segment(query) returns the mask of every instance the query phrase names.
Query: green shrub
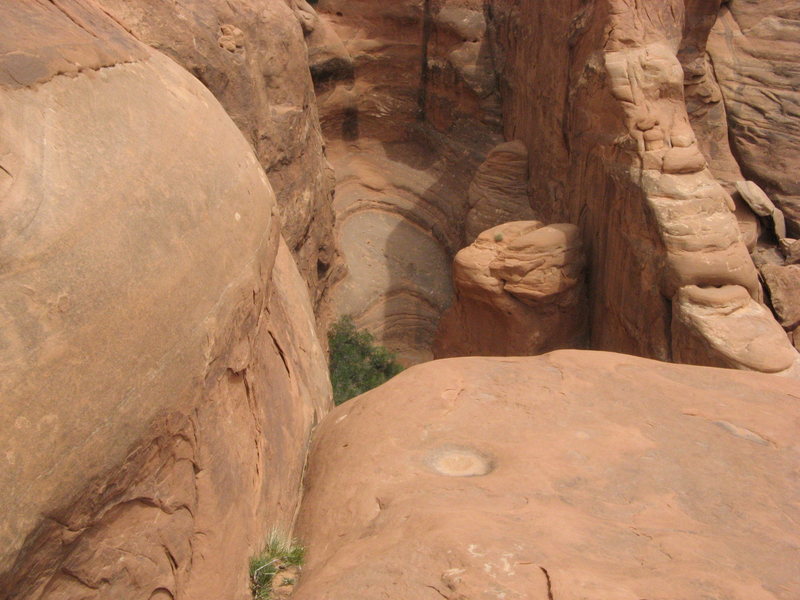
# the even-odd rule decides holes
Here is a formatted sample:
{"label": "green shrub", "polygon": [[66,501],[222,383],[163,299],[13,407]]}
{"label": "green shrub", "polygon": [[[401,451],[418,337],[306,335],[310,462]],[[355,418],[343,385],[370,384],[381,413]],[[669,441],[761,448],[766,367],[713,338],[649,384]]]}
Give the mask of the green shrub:
{"label": "green shrub", "polygon": [[376,387],[402,371],[402,367],[395,361],[396,357],[384,347],[375,345],[374,337],[368,332],[357,330],[350,316],[343,316],[333,325],[328,334],[330,367],[330,372],[335,404],[340,404],[349,399]]}
{"label": "green shrub", "polygon": [[272,581],[278,572],[291,566],[300,567],[304,559],[304,548],[293,541],[289,541],[274,530],[270,535],[264,548],[258,555],[251,557],[249,567],[251,587],[254,600],[269,600],[272,590]]}

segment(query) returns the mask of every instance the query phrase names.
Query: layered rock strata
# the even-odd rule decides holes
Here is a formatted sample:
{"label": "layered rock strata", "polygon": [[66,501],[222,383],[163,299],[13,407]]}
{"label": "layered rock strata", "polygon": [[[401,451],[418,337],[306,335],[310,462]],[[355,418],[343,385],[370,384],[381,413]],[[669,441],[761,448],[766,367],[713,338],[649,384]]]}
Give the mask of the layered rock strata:
{"label": "layered rock strata", "polygon": [[437,358],[474,355],[499,356],[533,355],[560,348],[579,347],[584,343],[587,321],[584,279],[584,260],[578,228],[568,224],[544,225],[536,220],[506,223],[483,232],[474,243],[458,252],[454,261],[454,281],[457,298],[441,320],[433,352]]}
{"label": "layered rock strata", "polygon": [[251,147],[211,93],[172,60],[140,43],[91,3],[77,0],[55,4],[4,3],[0,9],[0,217],[4,225],[0,238],[0,346],[0,439],[3,451],[0,473],[0,595],[4,598],[228,598],[248,595],[247,563],[273,527],[288,529],[293,521],[310,432],[330,404],[330,386],[306,287],[280,237],[278,207],[267,179]]}
{"label": "layered rock strata", "polygon": [[[590,269],[592,346],[668,360],[688,355],[679,346],[688,338],[673,317],[675,305],[684,305],[692,295],[686,288],[696,286],[708,290],[733,284],[759,304],[764,298],[757,271],[748,253],[758,234],[754,216],[736,218],[737,207],[729,192],[737,175],[728,155],[724,155],[718,169],[729,174],[727,191],[710,170],[702,149],[714,149],[714,141],[699,142],[687,111],[686,99],[713,98],[714,86],[684,94],[686,76],[702,54],[702,41],[714,20],[712,2],[632,2],[611,0],[607,2],[497,5],[492,8],[491,29],[501,76],[506,136],[524,141],[535,159],[530,161],[532,193],[537,211],[547,220],[576,222],[583,233]],[[758,349],[768,348],[767,338],[779,344],[776,357],[791,349],[786,336],[779,342],[770,337],[776,323],[768,311],[751,310],[748,328],[755,337],[735,365],[741,369],[763,364],[772,373],[785,362]],[[739,341],[719,339],[729,327],[695,329],[706,347],[736,345]],[[716,116],[697,129],[715,132]],[[703,84],[699,67],[691,84]],[[722,308],[715,318],[727,315]]]}
{"label": "layered rock strata", "polygon": [[338,275],[339,264],[333,233],[332,199],[334,178],[325,157],[303,32],[308,29],[306,13],[289,7],[286,2],[270,0],[183,0],[173,3],[154,3],[144,0],[98,0],[105,11],[143,42],[168,55],[198,78],[218,99],[253,147],[274,188],[280,210],[282,231],[312,292],[317,312],[324,317],[327,303],[326,290]]}
{"label": "layered rock strata", "polygon": [[428,360],[439,317],[453,299],[449,262],[463,245],[470,181],[492,147],[502,141],[497,131],[499,104],[489,48],[484,35],[486,29],[482,1],[401,1],[383,4],[365,0],[321,0],[314,5],[318,20],[307,39],[328,155],[336,173],[335,209],[338,223],[338,237],[349,273],[331,292],[337,314],[348,314],[408,363]]}
{"label": "layered rock strata", "polygon": [[731,600],[793,600],[800,595],[798,506],[796,421],[800,418],[796,381],[759,374],[668,364],[623,355],[597,352],[561,351],[534,358],[461,358],[418,365],[376,389],[335,409],[322,423],[312,451],[298,528],[308,547],[307,563],[294,599],[523,598],[533,600],[595,598],[725,598]]}
{"label": "layered rock strata", "polygon": [[528,194],[528,152],[523,143],[515,141],[501,144],[492,149],[485,160],[478,169],[470,185],[468,194],[469,210],[466,221],[465,239],[468,244],[473,242],[483,231],[504,223],[515,221],[529,221],[535,218]]}

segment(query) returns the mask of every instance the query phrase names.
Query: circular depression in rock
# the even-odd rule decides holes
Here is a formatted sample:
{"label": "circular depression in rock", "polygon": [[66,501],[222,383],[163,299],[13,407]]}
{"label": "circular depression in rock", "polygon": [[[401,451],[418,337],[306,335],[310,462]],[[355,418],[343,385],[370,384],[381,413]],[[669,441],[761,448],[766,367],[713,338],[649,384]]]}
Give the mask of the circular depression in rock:
{"label": "circular depression in rock", "polygon": [[429,454],[426,460],[427,464],[436,472],[442,475],[454,477],[470,477],[486,475],[494,469],[493,460],[473,448],[448,446],[436,449]]}

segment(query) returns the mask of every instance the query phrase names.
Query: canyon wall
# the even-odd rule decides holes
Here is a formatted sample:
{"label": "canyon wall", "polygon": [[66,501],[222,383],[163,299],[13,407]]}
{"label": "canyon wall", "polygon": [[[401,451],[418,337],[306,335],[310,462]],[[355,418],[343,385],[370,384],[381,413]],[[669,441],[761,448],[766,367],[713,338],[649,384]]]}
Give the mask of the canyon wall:
{"label": "canyon wall", "polygon": [[[210,0],[63,0],[0,4],[0,502],[0,596],[7,598],[248,598],[247,564],[272,529],[288,533],[296,517],[310,436],[332,403],[325,356],[318,335],[336,315],[350,314],[410,364],[453,353],[533,353],[583,343],[589,320],[590,346],[675,361],[797,375],[800,340],[797,150],[797,11],[778,0],[579,0],[397,0]],[[570,352],[537,359],[452,361],[417,369],[336,413],[319,440],[300,529],[312,548],[299,597],[371,595],[399,565],[415,567],[402,589],[415,596],[456,597],[470,592],[553,598],[624,585],[638,598],[659,590],[708,591],[728,597],[796,597],[795,540],[773,504],[790,515],[798,494],[791,488],[792,381],[665,365],[628,357]],[[476,526],[477,544],[448,519],[454,505]],[[441,483],[448,477],[485,476],[498,488]],[[600,529],[595,563],[572,553]],[[522,522],[539,545],[508,548]],[[754,571],[724,571],[745,547]],[[583,474],[569,478],[531,468],[552,463]],[[605,430],[583,457],[563,431],[590,441]],[[497,501],[508,503],[507,519],[497,531]],[[645,492],[625,477],[648,472]],[[686,521],[697,534],[663,534]],[[416,544],[402,544],[411,514]],[[601,424],[585,410],[588,402],[608,418]],[[452,546],[456,562],[438,562]],[[474,580],[457,570],[484,569]],[[338,244],[348,272],[339,271]],[[368,558],[383,569],[363,569]]]}
{"label": "canyon wall", "polygon": [[412,363],[431,358],[430,348],[440,316],[453,299],[450,261],[464,243],[470,181],[489,150],[499,141],[499,105],[481,1],[401,1],[384,4],[366,0],[322,0],[314,4],[317,14],[314,31],[307,39],[328,156],[335,169],[337,228],[348,275],[331,290],[336,314],[351,314],[358,326],[371,330],[380,342],[399,352],[401,360]]}
{"label": "canyon wall", "polygon": [[0,266],[0,347],[0,434],[3,448],[0,493],[4,514],[0,528],[0,596],[7,598],[248,598],[247,563],[273,528],[287,531],[293,523],[310,432],[330,405],[330,386],[307,289],[281,236],[278,204],[255,153],[212,94],[174,61],[140,43],[88,0],[53,3],[4,3],[0,9]]}
{"label": "canyon wall", "polygon": [[800,154],[800,92],[797,81],[800,70],[800,8],[795,3],[778,0],[755,1],[749,0],[733,0],[722,4],[708,42],[708,51],[727,113],[732,149],[745,175],[759,184],[785,213],[789,233],[792,238],[800,238],[800,180],[797,176],[798,158]]}
{"label": "canyon wall", "polygon": [[[758,272],[749,254],[758,236],[756,218],[732,198],[738,168],[726,141],[724,113],[698,105],[714,101],[715,83],[702,80],[706,73],[704,41],[715,21],[720,2],[632,2],[617,0],[590,2],[543,3],[524,1],[489,3],[490,29],[503,99],[505,136],[526,142],[530,155],[530,188],[534,211],[548,221],[568,221],[580,226],[588,259],[592,347],[679,361],[787,373],[796,371],[799,357],[782,328],[765,306]],[[711,165],[727,176],[718,179],[703,151],[709,152]]]}

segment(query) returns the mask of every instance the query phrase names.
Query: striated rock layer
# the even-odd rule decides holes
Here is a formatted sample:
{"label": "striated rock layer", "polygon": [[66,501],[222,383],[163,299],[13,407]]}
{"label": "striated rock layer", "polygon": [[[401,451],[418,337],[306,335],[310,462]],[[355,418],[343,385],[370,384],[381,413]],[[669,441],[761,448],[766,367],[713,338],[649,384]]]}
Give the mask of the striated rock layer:
{"label": "striated rock layer", "polygon": [[507,222],[535,220],[528,193],[528,153],[525,145],[518,141],[501,144],[492,149],[485,160],[478,169],[470,185],[468,199],[470,207],[467,217],[465,235],[466,243],[472,243],[483,231]]}
{"label": "striated rock layer", "polygon": [[0,43],[14,45],[0,48],[0,269],[0,399],[0,506],[0,595],[4,598],[243,598],[248,595],[247,562],[271,528],[290,528],[298,501],[300,479],[312,427],[330,405],[330,387],[306,288],[281,237],[275,196],[251,147],[210,92],[172,60],[141,44],[89,2],[74,0],[52,4],[5,2],[0,9]]}
{"label": "striated rock layer", "polygon": [[516,598],[533,600],[719,598],[730,600],[793,600],[800,595],[799,549],[800,488],[796,479],[800,409],[797,382],[760,374],[666,364],[629,356],[597,352],[561,351],[534,358],[473,358],[439,361],[413,367],[384,385],[335,409],[324,421],[313,446],[298,528],[308,547],[307,565],[294,596],[295,600]]}
{"label": "striated rock layer", "polygon": [[797,83],[800,76],[800,10],[795,3],[781,0],[764,0],[757,2],[734,0],[723,3],[708,41],[708,50],[727,111],[732,148],[744,172],[764,187],[787,216],[787,222],[792,238],[800,237],[800,180],[797,176],[800,152],[800,90]]}
{"label": "striated rock layer", "polygon": [[398,1],[382,3],[371,0],[320,0],[311,9],[318,12],[307,41],[328,155],[336,173],[335,211],[338,223],[338,239],[349,274],[331,290],[335,313],[352,315],[357,324],[372,331],[380,342],[399,352],[402,360],[412,363],[428,359],[439,317],[453,299],[449,262],[463,244],[469,201],[469,183],[490,149],[498,143],[499,104],[481,0]]}

